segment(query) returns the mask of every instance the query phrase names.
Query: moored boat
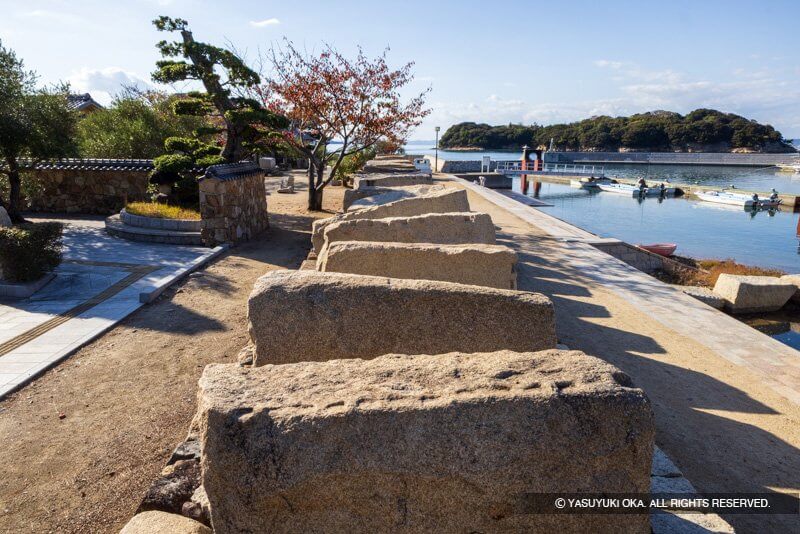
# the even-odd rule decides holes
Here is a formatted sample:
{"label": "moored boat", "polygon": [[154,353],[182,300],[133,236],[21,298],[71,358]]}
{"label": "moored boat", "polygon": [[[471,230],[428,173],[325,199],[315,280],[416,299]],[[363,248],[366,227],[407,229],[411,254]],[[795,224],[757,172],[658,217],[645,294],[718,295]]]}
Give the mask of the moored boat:
{"label": "moored boat", "polygon": [[639,187],[627,184],[613,183],[601,183],[596,186],[602,191],[634,197],[643,196],[647,194],[647,188],[639,188]]}
{"label": "moored boat", "polygon": [[641,197],[674,196],[676,193],[676,188],[673,187],[669,188],[657,186],[653,187],[641,187],[634,185],[618,183],[598,183],[597,187],[602,191],[634,197]]}
{"label": "moored boat", "polygon": [[655,243],[653,244],[639,244],[638,247],[648,251],[662,256],[667,257],[671,256],[675,251],[678,245],[674,243]]}
{"label": "moored boat", "polygon": [[792,163],[790,164],[777,164],[776,167],[778,167],[779,171],[792,172],[796,174],[800,174],[800,163]]}
{"label": "moored boat", "polygon": [[608,184],[615,183],[612,179],[604,177],[596,178],[593,177],[589,178],[571,179],[570,182],[570,186],[574,188],[590,189],[594,189],[598,188],[599,184]]}
{"label": "moored boat", "polygon": [[781,201],[774,190],[772,196],[765,198],[761,198],[756,194],[735,193],[723,190],[719,191],[712,190],[710,191],[699,191],[694,194],[702,201],[715,203],[742,206],[746,208],[763,207],[774,207],[780,205]]}

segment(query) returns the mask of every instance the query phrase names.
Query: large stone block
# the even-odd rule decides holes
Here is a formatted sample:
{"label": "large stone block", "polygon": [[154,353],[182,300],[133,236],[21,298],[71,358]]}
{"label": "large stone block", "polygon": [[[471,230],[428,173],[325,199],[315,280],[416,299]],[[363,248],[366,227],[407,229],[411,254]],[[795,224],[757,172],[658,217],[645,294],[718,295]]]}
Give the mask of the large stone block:
{"label": "large stone block", "polygon": [[431,213],[445,213],[466,212],[470,210],[466,190],[451,188],[445,188],[441,190],[434,190],[422,195],[405,198],[385,204],[342,214],[330,218],[314,221],[312,228],[312,242],[315,252],[319,253],[324,243],[324,231],[327,226],[333,223],[345,220],[362,219],[376,219],[392,217],[407,217]]}
{"label": "large stone block", "polygon": [[212,524],[217,534],[240,532],[444,532],[601,532],[650,533],[648,515],[534,514],[530,498],[539,493],[649,493],[654,433],[653,413],[645,394],[614,366],[579,352],[553,350],[535,353],[498,352],[473,354],[387,355],[369,361],[357,359],[269,366],[249,370],[228,363],[207,366],[200,381],[198,418],[201,428],[203,484],[209,499]]}
{"label": "large stone block", "polygon": [[123,528],[119,534],[212,534],[212,530],[201,523],[187,517],[180,515],[158,511],[147,511],[135,515]]}
{"label": "large stone block", "polygon": [[733,313],[750,313],[776,311],[785,305],[798,289],[791,281],[775,277],[763,276],[750,276],[723,274],[718,277],[713,292],[725,299],[727,308]]}
{"label": "large stone block", "polygon": [[417,196],[422,196],[433,192],[442,191],[448,188],[441,184],[432,184],[428,185],[419,185],[395,187],[364,187],[360,189],[345,189],[343,197],[343,212],[347,212],[351,209],[361,209],[378,205],[382,205],[402,199]]}
{"label": "large stone block", "polygon": [[324,247],[333,242],[342,241],[359,241],[448,244],[468,244],[473,243],[496,244],[496,232],[491,218],[488,214],[467,212],[465,213],[443,213],[421,215],[412,217],[397,217],[381,219],[357,219],[346,221],[341,221],[328,225],[324,232]]}
{"label": "large stone block", "polygon": [[412,243],[393,243],[341,241],[330,243],[317,259],[317,270],[324,272],[336,272],[406,279],[426,279],[507,289],[516,289],[516,271],[517,255],[511,248],[497,245],[443,245]]}
{"label": "large stone block", "polygon": [[432,184],[432,178],[431,174],[425,173],[407,173],[381,174],[356,174],[353,179],[354,189],[361,189],[367,187],[384,187],[407,186],[423,184]]}
{"label": "large stone block", "polygon": [[315,360],[320,361],[344,358],[373,358],[387,353],[432,354],[455,351],[472,352],[502,350],[533,351],[556,347],[554,311],[551,301],[541,294],[425,280],[408,280],[379,277],[310,271],[273,271],[258,279],[248,301],[249,333],[256,347],[255,366]]}
{"label": "large stone block", "polygon": [[785,275],[781,277],[781,279],[789,282],[795,285],[796,290],[791,299],[796,302],[800,302],[800,274],[791,274],[789,275]]}

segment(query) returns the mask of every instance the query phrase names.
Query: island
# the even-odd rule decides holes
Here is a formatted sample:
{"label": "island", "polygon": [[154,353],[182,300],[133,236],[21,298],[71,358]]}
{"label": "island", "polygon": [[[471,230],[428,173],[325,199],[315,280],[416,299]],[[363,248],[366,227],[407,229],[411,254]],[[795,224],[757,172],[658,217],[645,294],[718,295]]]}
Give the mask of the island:
{"label": "island", "polygon": [[685,115],[668,111],[654,111],[623,117],[597,116],[576,122],[544,126],[536,124],[527,126],[515,124],[492,126],[482,123],[464,122],[450,126],[440,140],[440,148],[452,150],[516,150],[525,145],[564,151],[612,151],[680,152],[787,153],[796,151],[795,147],[771,126],[731,113],[726,113],[711,109],[697,109]]}

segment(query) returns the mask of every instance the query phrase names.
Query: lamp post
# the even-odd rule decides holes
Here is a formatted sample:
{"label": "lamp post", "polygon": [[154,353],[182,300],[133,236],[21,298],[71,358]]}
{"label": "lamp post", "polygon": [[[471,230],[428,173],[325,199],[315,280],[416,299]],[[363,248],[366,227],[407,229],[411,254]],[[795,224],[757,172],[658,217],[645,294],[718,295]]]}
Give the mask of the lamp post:
{"label": "lamp post", "polygon": [[438,142],[440,127],[436,125],[435,130],[436,135],[435,148],[435,160],[433,172],[438,172]]}

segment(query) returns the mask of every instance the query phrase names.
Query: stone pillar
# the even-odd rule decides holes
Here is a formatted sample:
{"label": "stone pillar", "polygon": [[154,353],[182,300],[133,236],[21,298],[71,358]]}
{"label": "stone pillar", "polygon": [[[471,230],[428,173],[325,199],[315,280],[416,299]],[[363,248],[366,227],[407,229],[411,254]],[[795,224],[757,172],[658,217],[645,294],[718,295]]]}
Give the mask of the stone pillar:
{"label": "stone pillar", "polygon": [[201,219],[201,233],[204,243],[210,247],[223,243],[235,243],[251,239],[268,227],[267,201],[264,180],[264,172],[254,163],[247,162],[243,163],[215,165],[208,168],[199,182],[199,196]]}

